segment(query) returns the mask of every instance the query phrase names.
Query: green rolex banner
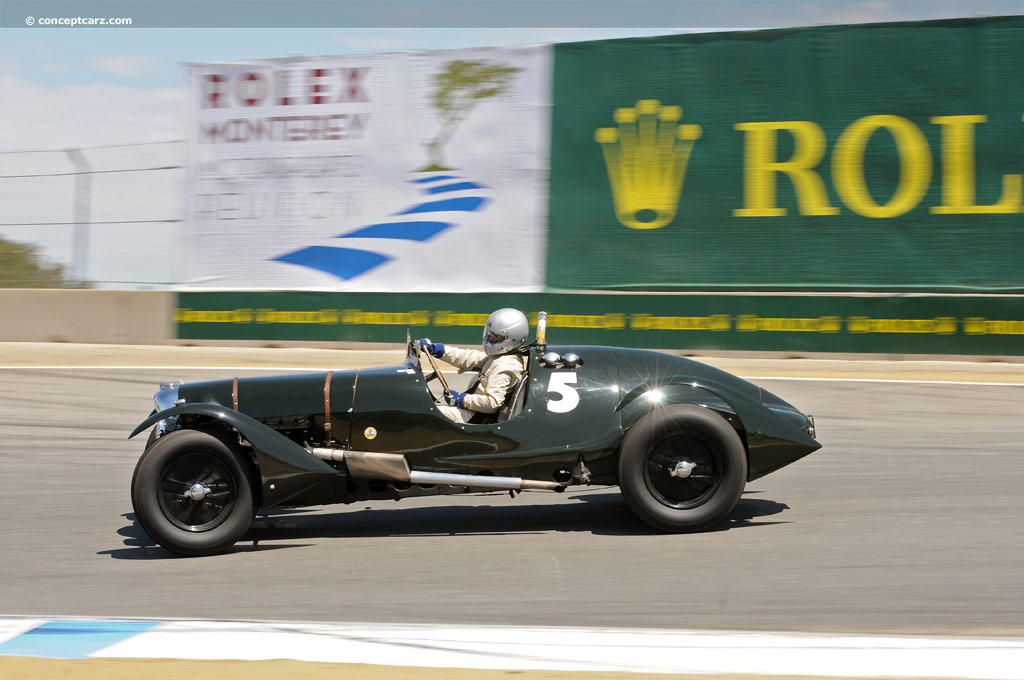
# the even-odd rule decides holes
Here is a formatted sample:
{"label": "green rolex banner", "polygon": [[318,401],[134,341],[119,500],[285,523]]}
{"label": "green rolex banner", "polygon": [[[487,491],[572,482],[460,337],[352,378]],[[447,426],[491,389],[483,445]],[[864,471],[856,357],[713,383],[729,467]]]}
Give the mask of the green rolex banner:
{"label": "green rolex banner", "polygon": [[1024,16],[979,19],[671,36],[555,45],[555,58],[547,274],[548,289],[979,292],[1024,291]]}

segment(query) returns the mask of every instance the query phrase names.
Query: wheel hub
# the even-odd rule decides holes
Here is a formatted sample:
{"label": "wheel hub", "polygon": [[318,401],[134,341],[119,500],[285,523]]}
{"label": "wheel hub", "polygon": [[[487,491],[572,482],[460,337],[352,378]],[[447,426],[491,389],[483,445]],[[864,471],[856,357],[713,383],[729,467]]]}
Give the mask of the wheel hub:
{"label": "wheel hub", "polygon": [[722,474],[722,460],[720,451],[713,439],[696,430],[680,428],[666,431],[651,443],[645,456],[643,472],[645,484],[656,501],[670,508],[681,510],[696,508],[711,498],[720,483]]}
{"label": "wheel hub", "polygon": [[675,465],[669,468],[669,473],[672,477],[681,478],[686,478],[690,476],[696,466],[693,462],[685,459],[676,462]]}
{"label": "wheel hub", "polygon": [[185,493],[185,496],[195,501],[201,501],[211,492],[210,488],[198,482],[191,485]]}

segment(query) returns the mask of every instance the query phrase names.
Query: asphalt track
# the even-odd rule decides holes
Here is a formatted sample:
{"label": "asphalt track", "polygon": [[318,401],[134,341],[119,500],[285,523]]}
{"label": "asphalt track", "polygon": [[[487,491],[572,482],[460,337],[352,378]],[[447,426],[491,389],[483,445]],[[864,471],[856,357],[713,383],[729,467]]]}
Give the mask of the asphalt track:
{"label": "asphalt track", "polygon": [[[743,375],[770,376],[755,381],[816,416],[822,450],[790,467],[750,484],[734,514],[719,530],[697,535],[662,535],[632,517],[616,488],[572,488],[566,493],[448,497],[261,514],[247,540],[226,554],[202,559],[177,559],[153,544],[133,520],[127,487],[144,441],[125,437],[148,414],[156,384],[171,377],[192,380],[267,373],[272,365],[316,366],[385,365],[397,362],[400,352],[279,354],[201,351],[125,355],[95,347],[80,357],[75,347],[37,348],[7,345],[0,350],[0,368],[0,610],[6,615],[403,622],[1021,636],[1024,632],[1024,537],[1020,488],[1024,487],[1024,365],[996,364],[707,360]],[[185,363],[266,366],[260,370],[146,368]],[[135,368],[94,368],[119,362]]]}

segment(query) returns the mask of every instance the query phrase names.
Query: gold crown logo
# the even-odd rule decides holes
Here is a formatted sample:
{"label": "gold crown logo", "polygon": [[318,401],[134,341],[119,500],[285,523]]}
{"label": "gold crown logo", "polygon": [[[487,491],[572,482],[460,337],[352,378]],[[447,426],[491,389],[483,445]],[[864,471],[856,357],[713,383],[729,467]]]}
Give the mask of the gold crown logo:
{"label": "gold crown logo", "polygon": [[662,106],[659,100],[637,100],[635,107],[615,109],[614,118],[619,128],[599,128],[595,133],[595,140],[601,144],[611,187],[617,219],[627,227],[635,229],[657,229],[669,224],[675,217],[682,190],[685,173],[694,142],[701,136],[701,126],[692,124],[677,125],[684,114],[680,106]]}

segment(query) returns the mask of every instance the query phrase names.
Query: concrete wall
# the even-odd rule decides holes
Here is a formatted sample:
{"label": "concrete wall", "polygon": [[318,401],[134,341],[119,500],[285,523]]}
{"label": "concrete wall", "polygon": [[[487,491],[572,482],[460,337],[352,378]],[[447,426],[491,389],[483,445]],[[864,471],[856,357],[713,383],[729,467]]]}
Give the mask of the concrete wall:
{"label": "concrete wall", "polygon": [[165,291],[51,290],[0,289],[0,341],[138,344],[166,344],[174,339],[173,311],[177,293]]}

